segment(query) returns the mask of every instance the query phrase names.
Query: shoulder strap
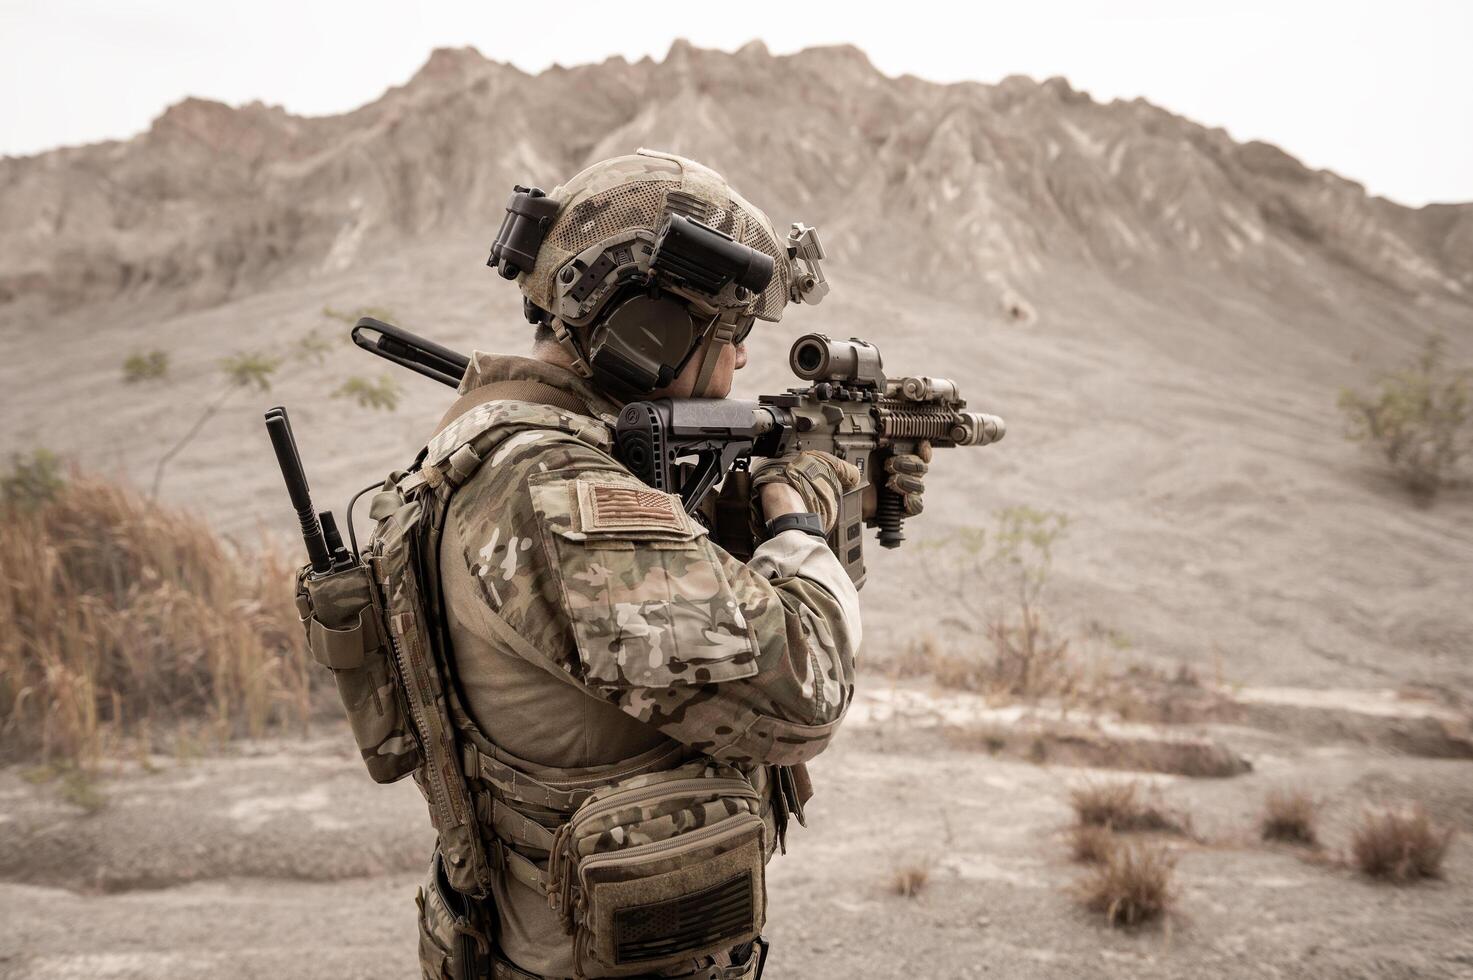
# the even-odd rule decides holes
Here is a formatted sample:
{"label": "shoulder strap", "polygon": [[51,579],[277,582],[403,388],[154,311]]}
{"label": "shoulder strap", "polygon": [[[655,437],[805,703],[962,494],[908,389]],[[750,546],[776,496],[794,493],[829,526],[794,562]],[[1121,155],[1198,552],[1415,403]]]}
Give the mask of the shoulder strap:
{"label": "shoulder strap", "polygon": [[496,400],[516,400],[547,405],[577,414],[596,417],[583,400],[571,392],[540,382],[528,379],[519,379],[494,382],[471,390],[460,396],[450,407],[435,428],[434,433],[438,434],[453,421],[479,405]]}

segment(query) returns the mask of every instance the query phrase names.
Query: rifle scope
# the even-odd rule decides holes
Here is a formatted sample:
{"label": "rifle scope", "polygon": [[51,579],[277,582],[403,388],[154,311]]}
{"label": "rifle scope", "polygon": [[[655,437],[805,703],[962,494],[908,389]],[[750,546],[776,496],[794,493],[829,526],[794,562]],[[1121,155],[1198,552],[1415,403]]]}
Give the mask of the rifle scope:
{"label": "rifle scope", "polygon": [[815,333],[802,336],[794,343],[790,351],[790,367],[799,378],[809,381],[884,387],[885,379],[880,351],[873,344],[853,338],[846,340],[832,340],[824,335]]}

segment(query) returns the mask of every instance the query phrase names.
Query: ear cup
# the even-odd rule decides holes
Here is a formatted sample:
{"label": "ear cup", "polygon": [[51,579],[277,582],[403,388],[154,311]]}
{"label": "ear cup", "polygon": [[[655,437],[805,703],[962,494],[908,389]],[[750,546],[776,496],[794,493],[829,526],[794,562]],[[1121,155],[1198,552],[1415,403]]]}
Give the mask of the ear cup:
{"label": "ear cup", "polygon": [[595,372],[639,393],[645,393],[670,384],[695,346],[701,328],[685,304],[669,297],[640,294],[620,302],[609,316],[590,333],[589,360]]}

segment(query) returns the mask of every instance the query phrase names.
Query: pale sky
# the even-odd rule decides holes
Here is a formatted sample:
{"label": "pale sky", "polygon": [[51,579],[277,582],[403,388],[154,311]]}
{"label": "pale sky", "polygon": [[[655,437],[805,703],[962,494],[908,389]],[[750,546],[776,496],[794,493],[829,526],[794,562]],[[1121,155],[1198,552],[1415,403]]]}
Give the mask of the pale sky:
{"label": "pale sky", "polygon": [[410,77],[434,47],[473,45],[488,57],[531,71],[622,56],[663,58],[674,37],[729,51],[756,37],[777,54],[819,44],[853,42],[887,75],[910,73],[936,81],[996,81],[1010,74],[1061,75],[1099,100],[1140,97],[1240,138],[1270,140],[1314,167],[1329,168],[1403,204],[1473,200],[1473,1],[1257,0],[1014,0],[980,3],[922,1],[876,4],[749,0],[736,3],[563,1],[556,4],[350,0],[0,0],[0,153],[18,154],[139,133],[168,105],[190,94],[237,104],[260,99],[306,115],[351,110]]}

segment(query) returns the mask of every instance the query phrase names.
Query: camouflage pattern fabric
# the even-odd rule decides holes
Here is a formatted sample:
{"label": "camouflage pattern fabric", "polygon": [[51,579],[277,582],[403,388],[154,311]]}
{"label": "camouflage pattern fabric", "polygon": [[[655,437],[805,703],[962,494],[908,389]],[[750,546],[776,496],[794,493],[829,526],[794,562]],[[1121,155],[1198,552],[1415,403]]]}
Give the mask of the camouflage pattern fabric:
{"label": "camouflage pattern fabric", "polygon": [[423,763],[423,755],[403,708],[387,638],[377,626],[371,596],[373,586],[367,568],[356,564],[346,570],[324,575],[310,575],[311,565],[304,566],[297,575],[297,602],[310,649],[315,659],[331,671],[362,758],[373,780],[389,784],[409,774]]}
{"label": "camouflage pattern fabric", "polygon": [[554,308],[553,280],[565,263],[584,248],[619,229],[642,228],[655,233],[668,191],[679,190],[702,201],[711,208],[707,222],[720,231],[770,255],[775,260],[775,275],[756,306],[755,316],[771,322],[779,322],[788,299],[790,272],[786,258],[785,239],[778,235],[767,215],[729,186],[720,175],[696,161],[662,151],[642,149],[636,153],[603,160],[587,168],[552,190],[548,196],[559,204],[559,212],[538,251],[533,269],[517,277],[524,296],[546,311]]}
{"label": "camouflage pattern fabric", "polygon": [[715,800],[697,803],[686,800],[669,800],[656,807],[630,807],[620,811],[610,820],[611,826],[594,837],[584,838],[577,843],[579,856],[609,852],[670,839],[686,832],[704,827],[741,813],[756,813],[756,803],[746,806],[732,797],[723,797]]}
{"label": "camouflage pattern fabric", "polygon": [[[860,635],[857,595],[837,559],[814,537],[791,531],[763,544],[746,566],[718,548],[672,497],[649,490],[612,458],[609,427],[619,408],[565,369],[524,358],[476,353],[462,389],[518,378],[537,381],[575,393],[589,405],[589,416],[523,403],[489,402],[471,455],[456,445],[475,428],[469,424],[431,446],[425,477],[460,482],[449,503],[439,562],[454,664],[470,724],[529,775],[555,786],[629,785],[629,760],[646,752],[675,765],[690,757],[678,745],[731,762],[757,791],[768,853],[777,848],[766,763],[792,763],[816,756],[832,737],[850,699]],[[573,944],[542,893],[505,871],[493,883],[499,949],[522,968],[545,976],[571,976]],[[652,812],[648,833],[668,835],[721,818],[728,805],[709,797]],[[568,817],[510,800],[483,781],[477,793],[552,831]],[[526,643],[508,644],[491,621],[493,612]],[[541,862],[548,851],[511,839],[505,843]]]}
{"label": "camouflage pattern fabric", "polygon": [[[476,980],[492,962],[492,942],[479,909],[450,888],[443,872],[442,856],[436,854],[432,859],[427,878],[416,894],[419,926],[419,959],[424,980]],[[464,946],[472,950],[471,964],[463,961],[459,948]]]}
{"label": "camouflage pattern fabric", "polygon": [[668,839],[742,813],[759,814],[759,796],[739,769],[710,761],[689,763],[676,769],[622,779],[611,793],[607,789],[592,794],[572,820],[573,847],[578,856],[610,852]]}
{"label": "camouflage pattern fabric", "polygon": [[766,579],[726,554],[684,515],[677,498],[651,490],[572,425],[560,422],[558,430],[525,431],[503,441],[452,499],[449,516],[467,550],[463,557],[488,606],[545,656],[540,666],[563,672],[623,711],[706,754],[731,762],[793,764],[811,759],[827,744],[853,693],[855,616],[826,588],[805,577]]}
{"label": "camouflage pattern fabric", "polygon": [[[575,938],[575,961],[600,973],[618,964],[613,973],[643,972],[639,966],[668,966],[722,953],[756,936],[765,915],[765,867],[769,826],[761,817],[762,798],[740,769],[712,760],[698,760],[664,771],[631,776],[593,793],[559,832],[547,870],[549,900]],[[615,937],[617,916],[630,911],[653,927],[673,929],[683,945],[668,953],[628,949],[629,961],[620,960]],[[696,922],[718,910],[722,925],[706,936],[676,928],[685,916]],[[711,897],[713,888],[730,889],[717,899]]]}

